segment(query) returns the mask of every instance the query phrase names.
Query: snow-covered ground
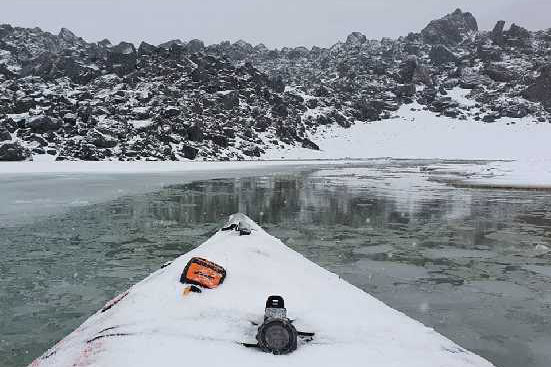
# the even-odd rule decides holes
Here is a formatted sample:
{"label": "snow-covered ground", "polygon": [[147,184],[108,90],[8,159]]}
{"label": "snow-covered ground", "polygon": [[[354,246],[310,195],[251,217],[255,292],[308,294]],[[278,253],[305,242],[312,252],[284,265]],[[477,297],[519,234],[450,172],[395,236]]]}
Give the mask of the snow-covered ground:
{"label": "snow-covered ground", "polygon": [[396,114],[400,116],[393,119],[366,123],[358,122],[350,128],[344,128],[335,125],[321,130],[310,139],[320,146],[320,151],[305,149],[298,146],[289,146],[283,149],[275,148],[267,152],[263,159],[322,159],[390,157],[396,158],[447,159],[485,159],[489,160],[518,159],[531,159],[537,157],[551,157],[551,125],[547,123],[537,123],[532,118],[514,119],[505,118],[493,123],[484,123],[471,120],[460,120],[444,117],[437,117],[434,113],[422,110],[420,105],[415,103],[401,107]]}
{"label": "snow-covered ground", "polygon": [[[241,236],[236,232],[219,232],[200,247],[178,258],[170,265],[158,271],[133,287],[91,318],[31,365],[35,367],[62,366],[163,366],[182,365],[237,366],[352,366],[365,364],[375,367],[407,366],[490,367],[490,363],[460,347],[431,329],[395,310],[296,253],[268,234],[252,222],[252,236]],[[242,346],[239,342],[255,342],[256,327],[251,322],[262,322],[265,300],[271,294],[283,295],[289,315],[298,330],[315,332],[314,340],[309,343],[302,342],[293,354],[276,356]],[[183,297],[184,286],[178,281],[187,261],[193,256],[205,257],[225,267],[228,273],[226,280],[219,288]]]}

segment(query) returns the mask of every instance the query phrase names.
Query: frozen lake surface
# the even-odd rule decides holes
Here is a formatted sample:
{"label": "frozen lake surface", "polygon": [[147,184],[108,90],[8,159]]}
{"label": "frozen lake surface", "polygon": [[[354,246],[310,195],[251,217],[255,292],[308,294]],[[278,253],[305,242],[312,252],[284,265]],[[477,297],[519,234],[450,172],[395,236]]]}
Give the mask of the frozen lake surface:
{"label": "frozen lake surface", "polygon": [[75,174],[3,177],[0,183],[0,245],[3,255],[0,259],[0,329],[0,358],[7,367],[23,366],[71,331],[112,297],[155,270],[163,263],[193,248],[209,237],[229,214],[239,211],[245,212],[271,233],[299,252],[394,307],[432,327],[459,344],[488,359],[500,367],[548,367],[551,359],[551,257],[549,241],[551,230],[551,196],[546,192],[460,189],[427,180],[419,169],[419,162],[400,161],[377,165],[317,170],[311,168],[276,174],[272,172],[236,172],[222,179],[210,179],[212,175],[159,174],[155,175]]}

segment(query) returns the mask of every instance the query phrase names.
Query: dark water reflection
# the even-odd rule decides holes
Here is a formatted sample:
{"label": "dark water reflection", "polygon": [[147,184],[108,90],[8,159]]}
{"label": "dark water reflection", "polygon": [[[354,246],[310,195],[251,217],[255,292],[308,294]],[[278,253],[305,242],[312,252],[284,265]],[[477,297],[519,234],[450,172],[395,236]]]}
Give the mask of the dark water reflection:
{"label": "dark water reflection", "polygon": [[4,366],[22,366],[73,329],[106,301],[159,267],[163,263],[191,249],[212,235],[229,214],[239,211],[247,213],[273,234],[314,261],[335,272],[394,307],[431,326],[465,347],[481,354],[501,367],[529,366],[546,367],[551,366],[551,257],[549,239],[551,232],[551,199],[548,195],[531,192],[509,192],[454,189],[424,180],[418,170],[404,164],[381,169],[346,169],[280,176],[205,181],[172,186],[155,193],[122,198],[108,203],[84,207],[24,226],[1,229],[0,246],[2,250],[0,299],[1,359]]}

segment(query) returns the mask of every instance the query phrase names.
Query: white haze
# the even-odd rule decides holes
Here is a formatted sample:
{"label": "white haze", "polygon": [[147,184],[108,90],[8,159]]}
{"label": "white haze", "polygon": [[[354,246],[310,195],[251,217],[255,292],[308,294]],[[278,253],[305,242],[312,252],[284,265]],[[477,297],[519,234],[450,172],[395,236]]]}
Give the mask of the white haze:
{"label": "white haze", "polygon": [[438,18],[458,7],[471,12],[476,16],[482,29],[491,29],[498,19],[515,22],[530,29],[542,29],[551,27],[551,0],[472,0],[468,1],[428,0],[386,0],[382,1],[348,0],[185,0],[0,0],[0,22],[27,27],[38,27],[56,34],[61,27],[67,27],[90,42],[108,38],[114,42],[125,40],[137,43],[143,40],[156,44],[174,38],[188,39],[199,38],[208,44],[228,40],[233,41],[243,39],[254,44],[262,42],[271,47],[294,46],[328,46],[346,37],[351,31],[361,31],[371,38],[396,37],[421,29],[432,19]]}

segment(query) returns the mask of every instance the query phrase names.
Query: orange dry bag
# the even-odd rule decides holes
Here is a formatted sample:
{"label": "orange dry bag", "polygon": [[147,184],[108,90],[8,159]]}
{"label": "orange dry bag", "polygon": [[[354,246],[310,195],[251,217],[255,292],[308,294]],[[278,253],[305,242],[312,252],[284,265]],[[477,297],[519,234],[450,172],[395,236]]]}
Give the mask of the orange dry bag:
{"label": "orange dry bag", "polygon": [[187,264],[181,276],[180,281],[181,283],[194,284],[210,289],[215,288],[223,282],[226,276],[226,272],[224,268],[204,258],[194,257]]}

